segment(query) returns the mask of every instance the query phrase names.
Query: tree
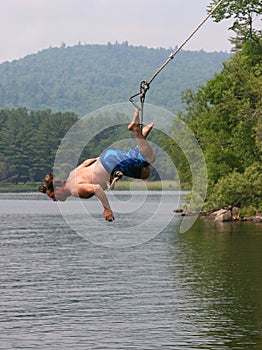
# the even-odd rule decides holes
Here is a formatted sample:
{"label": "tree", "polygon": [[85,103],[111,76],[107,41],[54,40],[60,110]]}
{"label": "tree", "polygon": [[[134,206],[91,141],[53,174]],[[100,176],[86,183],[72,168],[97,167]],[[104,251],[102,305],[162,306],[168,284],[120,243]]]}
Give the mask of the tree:
{"label": "tree", "polygon": [[31,112],[24,108],[0,111],[0,182],[15,182],[40,181],[46,172],[51,171],[59,143],[69,128],[73,124],[78,120],[77,116],[71,113],[53,113],[49,110]]}
{"label": "tree", "polygon": [[4,118],[2,121],[2,126],[0,132],[0,145],[2,156],[2,160],[5,167],[5,176],[8,178],[14,178],[18,181],[26,181],[29,176],[29,166],[28,161],[30,161],[29,152],[28,145],[29,147],[29,141],[31,137],[32,131],[31,127],[32,123],[29,122],[29,118],[28,111],[24,108],[19,108],[21,109],[7,111],[3,111],[2,115]]}
{"label": "tree", "polygon": [[252,207],[256,208],[262,213],[262,167],[261,162],[256,162],[245,169],[245,172],[241,174],[240,172],[234,171],[225,177],[220,178],[213,188],[210,189],[208,199],[205,205],[207,209],[219,208],[230,205],[231,207],[237,206],[241,208],[246,207]]}
{"label": "tree", "polygon": [[[258,148],[260,149],[262,155],[262,119],[261,117],[258,121],[257,130],[257,135],[256,139]],[[260,117],[262,114],[262,104],[261,102],[261,106],[258,110]],[[262,156],[261,159],[262,161]]]}

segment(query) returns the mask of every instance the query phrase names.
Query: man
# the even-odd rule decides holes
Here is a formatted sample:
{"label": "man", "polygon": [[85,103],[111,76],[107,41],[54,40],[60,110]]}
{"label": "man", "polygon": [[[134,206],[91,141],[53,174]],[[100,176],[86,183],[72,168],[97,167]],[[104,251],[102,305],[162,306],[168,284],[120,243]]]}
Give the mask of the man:
{"label": "man", "polygon": [[136,108],[133,120],[128,126],[128,130],[133,132],[137,143],[137,147],[126,152],[112,149],[106,150],[100,157],[86,160],[70,173],[69,176],[62,186],[54,188],[54,182],[53,175],[49,174],[45,177],[44,184],[39,190],[43,193],[46,193],[53,201],[65,201],[69,196],[73,196],[83,198],[89,198],[94,195],[99,199],[102,204],[104,209],[103,214],[105,220],[110,222],[114,220],[114,215],[110,207],[105,191],[108,187],[108,183],[111,184],[110,189],[114,186],[115,181],[119,179],[124,175],[129,177],[145,179],[150,175],[150,170],[149,165],[155,161],[155,153],[149,144],[146,139],[152,129],[154,124],[150,123],[141,130],[138,110]]}

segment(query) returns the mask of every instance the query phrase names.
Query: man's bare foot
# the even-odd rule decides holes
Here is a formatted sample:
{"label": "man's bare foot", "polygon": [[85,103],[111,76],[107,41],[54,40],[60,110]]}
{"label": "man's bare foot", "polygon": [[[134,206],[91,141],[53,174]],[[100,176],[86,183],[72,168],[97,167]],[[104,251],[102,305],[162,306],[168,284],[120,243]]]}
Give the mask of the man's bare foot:
{"label": "man's bare foot", "polygon": [[135,109],[134,114],[133,120],[128,126],[128,130],[131,131],[135,131],[139,130],[140,126],[141,126],[139,117],[139,113],[138,109]]}
{"label": "man's bare foot", "polygon": [[144,127],[143,126],[142,133],[143,137],[146,138],[147,138],[147,137],[151,131],[154,125],[154,123],[151,123],[149,124]]}
{"label": "man's bare foot", "polygon": [[154,123],[151,123],[143,127],[141,132],[141,129],[142,125],[140,122],[138,109],[135,109],[134,113],[134,117],[132,122],[128,125],[128,129],[129,131],[133,131],[136,135],[138,133],[141,137],[146,139],[149,134],[151,131],[154,125]]}

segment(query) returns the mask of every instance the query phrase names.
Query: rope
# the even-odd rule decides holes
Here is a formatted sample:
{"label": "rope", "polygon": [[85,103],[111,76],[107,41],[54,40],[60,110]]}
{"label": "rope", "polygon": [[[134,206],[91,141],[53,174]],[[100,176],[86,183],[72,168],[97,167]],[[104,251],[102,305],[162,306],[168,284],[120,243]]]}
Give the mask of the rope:
{"label": "rope", "polygon": [[[137,108],[140,110],[140,114],[141,124],[143,124],[143,108],[146,94],[149,89],[152,82],[156,77],[167,65],[181,50],[187,43],[196,33],[205,23],[212,15],[221,4],[224,0],[220,0],[214,7],[206,17],[196,28],[186,39],[173,53],[171,53],[169,57],[159,68],[148,81],[145,80],[141,81],[140,86],[140,91],[136,94],[130,97],[129,101]],[[140,106],[139,108],[133,99],[138,96],[140,97]]]}

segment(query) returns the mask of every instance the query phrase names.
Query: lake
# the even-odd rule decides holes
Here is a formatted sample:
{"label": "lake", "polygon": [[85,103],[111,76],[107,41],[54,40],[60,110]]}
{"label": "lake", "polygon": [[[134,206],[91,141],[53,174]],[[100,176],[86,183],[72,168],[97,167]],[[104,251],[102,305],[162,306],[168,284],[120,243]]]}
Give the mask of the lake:
{"label": "lake", "polygon": [[186,233],[180,233],[181,216],[172,212],[181,201],[181,194],[170,192],[164,194],[152,193],[138,193],[134,194],[117,192],[109,197],[115,212],[116,220],[112,223],[105,223],[101,215],[101,208],[95,199],[82,202],[72,200],[59,205],[38,194],[0,194],[1,245],[0,262],[1,269],[0,282],[0,349],[71,349],[132,349],[136,350],[183,349],[240,349],[262,349],[262,224],[246,223],[216,223],[208,219],[198,219]]}

